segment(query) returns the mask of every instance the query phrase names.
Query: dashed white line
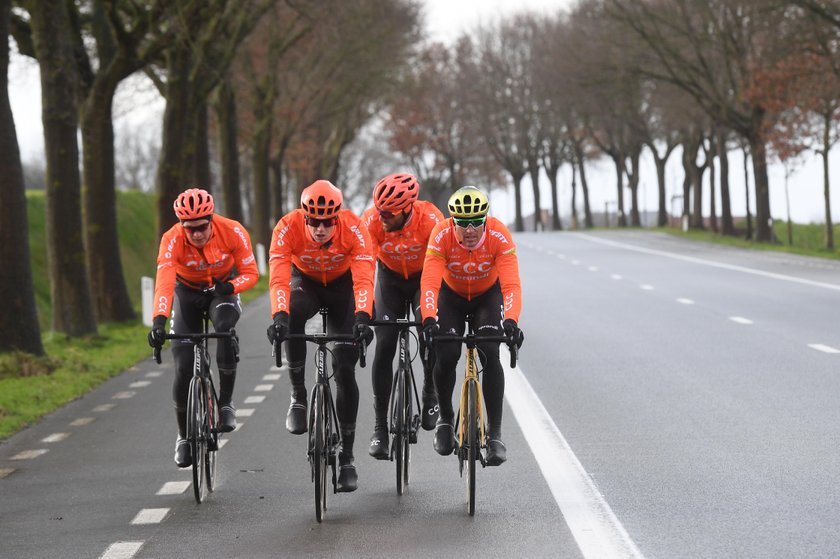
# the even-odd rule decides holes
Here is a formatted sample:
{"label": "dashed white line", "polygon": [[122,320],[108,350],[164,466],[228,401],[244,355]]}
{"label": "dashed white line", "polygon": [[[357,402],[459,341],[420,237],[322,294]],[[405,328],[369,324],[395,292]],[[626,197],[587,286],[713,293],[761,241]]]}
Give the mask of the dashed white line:
{"label": "dashed white line", "polygon": [[245,398],[244,403],[247,404],[251,404],[260,403],[264,401],[266,397],[262,395],[257,395],[253,396],[249,396]]}
{"label": "dashed white line", "polygon": [[130,384],[129,387],[132,388],[142,388],[150,385],[152,381],[144,380],[139,380],[141,381],[136,381]]}
{"label": "dashed white line", "polygon": [[271,384],[261,384],[256,386],[255,385],[254,391],[259,392],[271,391],[275,385]]}
{"label": "dashed white line", "polygon": [[229,439],[221,439],[219,443],[219,447],[220,449],[222,448],[228,443]]}
{"label": "dashed white line", "polygon": [[54,433],[42,439],[41,442],[50,443],[59,442],[67,438],[71,434],[67,433]]}
{"label": "dashed white line", "polygon": [[249,417],[253,415],[256,409],[252,408],[241,408],[243,409],[238,409],[236,412],[237,418],[240,417]]}
{"label": "dashed white line", "polygon": [[136,392],[132,391],[123,391],[117,393],[112,396],[112,399],[129,399],[135,396]]}
{"label": "dashed white line", "polygon": [[168,513],[170,509],[168,508],[153,508],[149,509],[142,509],[131,522],[131,524],[154,524],[162,522],[162,521]]}
{"label": "dashed white line", "polygon": [[622,276],[618,274],[612,274],[611,277],[611,279],[616,280],[621,280],[622,278]]}
{"label": "dashed white line", "polygon": [[280,379],[282,374],[276,373],[273,374],[267,374],[262,377],[263,382],[264,381],[276,381]]}
{"label": "dashed white line", "polygon": [[596,272],[598,271],[598,267],[596,266],[590,266],[589,265],[588,270],[592,272]]}
{"label": "dashed white line", "polygon": [[580,264],[580,261],[575,259],[571,261],[571,264],[576,266]]}
{"label": "dashed white line", "polygon": [[146,373],[145,377],[154,378],[159,377],[163,375],[163,371],[153,371]]}
{"label": "dashed white line", "polygon": [[746,318],[738,316],[732,316],[728,319],[736,323],[740,324],[749,325],[754,323],[750,320]]}
{"label": "dashed white line", "polygon": [[678,298],[677,301],[678,302],[682,304],[689,305],[693,305],[694,303],[694,301],[690,299],[686,298]]}
{"label": "dashed white line", "polygon": [[643,556],[607,503],[576,456],[520,369],[509,369],[506,356],[502,361],[505,368],[506,387],[505,396],[538,463],[543,475],[582,554],[587,559],[639,558]]}
{"label": "dashed white line", "polygon": [[642,290],[646,290],[649,291],[654,290],[654,287],[652,285],[646,284],[642,284],[639,286]]}
{"label": "dashed white line", "polygon": [[822,344],[808,344],[808,347],[826,353],[833,354],[840,353],[840,349],[829,346]]}
{"label": "dashed white line", "polygon": [[566,257],[566,255],[561,253],[556,254],[556,256],[559,259],[565,259]]}
{"label": "dashed white line", "polygon": [[175,481],[171,482],[166,482],[156,494],[159,495],[166,495],[181,494],[185,492],[187,488],[191,485],[191,481]]}
{"label": "dashed white line", "polygon": [[31,450],[23,451],[11,457],[11,460],[24,460],[33,459],[38,457],[48,452],[48,449],[37,449]]}
{"label": "dashed white line", "polygon": [[13,468],[0,468],[0,479],[8,476],[14,472],[16,470]]}
{"label": "dashed white line", "polygon": [[74,427],[78,427],[87,425],[91,423],[96,419],[92,417],[82,417],[84,418],[79,418],[71,422],[70,425]]}
{"label": "dashed white line", "polygon": [[123,542],[116,542],[110,545],[106,551],[101,555],[99,559],[132,559],[141,548],[144,543],[143,541],[127,541]]}
{"label": "dashed white line", "polygon": [[108,411],[114,408],[116,404],[110,403],[106,404],[104,404],[97,406],[92,410],[95,412],[103,412]]}

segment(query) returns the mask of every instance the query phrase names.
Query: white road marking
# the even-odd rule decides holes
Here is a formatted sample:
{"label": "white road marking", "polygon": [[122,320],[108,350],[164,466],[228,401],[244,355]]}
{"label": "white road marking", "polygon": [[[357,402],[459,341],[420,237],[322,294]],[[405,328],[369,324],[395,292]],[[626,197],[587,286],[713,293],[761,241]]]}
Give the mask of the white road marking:
{"label": "white road marking", "polygon": [[596,266],[590,266],[589,265],[588,270],[592,272],[596,272],[598,271],[598,267]]}
{"label": "white road marking", "polygon": [[150,385],[152,381],[144,380],[139,380],[141,381],[136,381],[130,384],[129,387],[132,388],[142,388]]}
{"label": "white road marking", "polygon": [[117,393],[112,396],[112,399],[129,399],[135,396],[136,392],[132,391],[123,391]]}
{"label": "white road marking", "polygon": [[652,285],[646,284],[641,284],[639,287],[644,290],[648,290],[649,291],[654,290],[654,288]]}
{"label": "white road marking", "polygon": [[[585,559],[643,558],[641,553],[590,478],[520,369],[510,369],[508,365],[509,359],[504,355],[502,362],[505,368],[506,387],[505,396],[534,455],[568,526]],[[501,351],[506,354],[506,349],[502,346]]]}
{"label": "white road marking", "polygon": [[221,439],[219,443],[219,447],[220,449],[224,447],[228,442],[230,440],[226,439]]}
{"label": "white road marking", "polygon": [[108,411],[114,408],[116,404],[110,403],[106,404],[104,404],[97,406],[92,410],[95,412],[103,412]]}
{"label": "white road marking", "polygon": [[44,454],[48,452],[48,449],[38,449],[32,450],[23,451],[11,457],[11,460],[24,460],[33,459]]}
{"label": "white road marking", "polygon": [[840,349],[837,349],[833,347],[822,344],[808,344],[808,347],[826,353],[833,354],[840,353]]}
{"label": "white road marking", "polygon": [[575,259],[576,260],[572,260],[571,263],[572,265],[576,265],[575,266],[580,264],[580,261]]}
{"label": "white road marking", "polygon": [[74,427],[78,427],[87,425],[91,423],[96,419],[92,417],[82,417],[84,418],[79,418],[71,422],[70,425]]}
{"label": "white road marking", "polygon": [[264,381],[276,381],[280,379],[282,374],[276,373],[273,374],[267,374],[262,377],[263,382]]}
{"label": "white road marking", "polygon": [[238,409],[236,412],[237,418],[242,417],[249,417],[253,415],[256,409],[252,408],[241,408],[243,409]]}
{"label": "white road marking", "polygon": [[611,279],[616,280],[621,280],[622,278],[622,276],[618,274],[612,274],[611,277]]}
{"label": "white road marking", "polygon": [[559,259],[564,259],[566,258],[565,254],[559,253],[555,256]]}
{"label": "white road marking", "polygon": [[154,378],[159,377],[163,375],[163,371],[150,371],[152,372],[148,372],[145,376],[150,378]]}
{"label": "white road marking", "polygon": [[191,481],[175,481],[171,482],[166,482],[156,494],[159,495],[166,495],[181,494],[185,492],[187,488],[191,485]]}
{"label": "white road marking", "polygon": [[734,322],[741,324],[748,325],[753,324],[753,321],[750,320],[746,318],[737,316],[732,316],[728,318]]}
{"label": "white road marking", "polygon": [[8,476],[16,470],[13,468],[0,468],[0,479],[4,478]]}
{"label": "white road marking", "polygon": [[265,396],[261,395],[257,395],[255,396],[249,396],[245,398],[244,403],[247,404],[251,404],[260,403],[264,401],[265,400]]}
{"label": "white road marking", "polygon": [[572,233],[572,235],[582,237],[590,241],[614,246],[622,248],[684,261],[724,269],[785,281],[833,290],[840,291],[840,284],[836,284],[821,282],[775,273],[729,264],[693,257],[683,255],[660,250],[644,248],[620,242],[603,239],[584,233]]}
{"label": "white road marking", "polygon": [[678,298],[677,301],[678,302],[682,304],[689,305],[693,305],[694,303],[694,301],[690,299],[686,298]]}
{"label": "white road marking", "polygon": [[255,385],[254,391],[259,392],[271,391],[275,385],[271,384],[261,384],[256,386]]}
{"label": "white road marking", "polygon": [[99,559],[132,559],[141,548],[144,543],[143,541],[126,541],[124,542],[116,542],[110,545],[100,557]]}
{"label": "white road marking", "polygon": [[50,443],[59,442],[67,438],[71,434],[67,433],[54,433],[44,438],[43,438],[41,442]]}
{"label": "white road marking", "polygon": [[168,508],[153,508],[149,509],[142,509],[131,522],[131,524],[154,524],[162,522],[162,521],[168,513],[170,509]]}

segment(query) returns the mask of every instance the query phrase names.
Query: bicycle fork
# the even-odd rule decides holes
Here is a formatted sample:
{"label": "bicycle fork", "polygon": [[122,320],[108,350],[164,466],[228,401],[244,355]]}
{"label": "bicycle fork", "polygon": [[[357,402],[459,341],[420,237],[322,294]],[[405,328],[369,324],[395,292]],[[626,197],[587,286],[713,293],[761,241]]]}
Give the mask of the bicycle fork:
{"label": "bicycle fork", "polygon": [[474,383],[476,388],[476,417],[478,430],[477,443],[479,446],[477,454],[484,467],[484,457],[480,450],[484,446],[485,436],[484,405],[482,388],[478,378],[476,351],[474,348],[468,348],[466,356],[466,372],[464,381],[461,387],[460,405],[458,423],[458,431],[457,435],[460,454],[464,448],[469,437],[467,433],[468,425],[467,416],[469,404],[468,392],[470,383]]}

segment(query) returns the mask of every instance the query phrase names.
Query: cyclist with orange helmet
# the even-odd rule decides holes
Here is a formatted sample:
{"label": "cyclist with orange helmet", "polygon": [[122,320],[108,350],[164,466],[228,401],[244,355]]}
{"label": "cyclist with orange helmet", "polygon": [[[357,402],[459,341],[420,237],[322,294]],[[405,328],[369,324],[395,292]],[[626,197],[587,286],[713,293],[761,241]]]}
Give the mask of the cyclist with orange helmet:
{"label": "cyclist with orange helmet", "polygon": [[[179,222],[162,235],[157,262],[153,317],[153,326],[148,335],[149,344],[153,347],[163,346],[167,318],[172,312],[171,333],[193,333],[202,331],[202,316],[207,312],[216,332],[228,332],[234,327],[241,315],[240,293],[254,287],[259,275],[248,231],[238,222],[214,213],[213,197],[204,189],[190,188],[176,198],[173,207]],[[178,435],[174,459],[179,468],[193,465],[189,445],[185,437],[188,388],[193,366],[193,344],[188,340],[181,340],[173,344],[172,352],[176,371],[173,388],[173,396],[178,426]],[[236,426],[236,411],[232,401],[237,367],[231,340],[220,340],[217,346],[217,360],[220,376],[219,406],[222,431],[233,431]]]}
{"label": "cyclist with orange helmet", "polygon": [[[454,193],[448,201],[449,219],[438,224],[431,233],[421,279],[423,328],[424,336],[429,340],[438,331],[448,334],[463,335],[466,315],[472,314],[474,331],[479,335],[498,336],[503,333],[519,345],[525,339],[518,325],[521,308],[521,287],[515,245],[508,229],[500,220],[488,215],[489,201],[484,193],[473,186],[465,186]],[[499,343],[477,343],[483,370],[482,388],[487,410],[487,466],[498,466],[506,460],[506,448],[501,438],[501,431],[504,385],[504,375],[499,356]],[[455,371],[461,352],[460,344],[437,344],[435,351],[434,377],[440,408],[434,439],[434,448],[441,455],[451,454],[455,447],[452,398],[455,382]]]}
{"label": "cyclist with orange helmet", "polygon": [[[420,279],[426,249],[431,231],[443,218],[443,214],[430,202],[418,200],[420,186],[413,174],[399,173],[385,176],[375,186],[373,192],[373,206],[364,213],[362,218],[369,230],[378,262],[375,301],[376,320],[391,321],[405,317],[405,300],[411,300],[415,315],[419,321]],[[398,329],[378,325],[375,329],[377,342],[372,368],[375,419],[374,432],[370,441],[369,454],[377,459],[388,460],[389,435],[387,416],[393,376],[393,362],[398,342]],[[434,429],[438,410],[431,367],[424,361],[424,382],[422,394],[422,427],[427,430]],[[421,356],[425,345],[421,340]]]}
{"label": "cyclist with orange helmet", "polygon": [[[329,334],[353,334],[358,342],[370,343],[374,334],[369,325],[373,306],[374,262],[369,234],[359,217],[342,207],[343,198],[340,190],[327,180],[318,180],[302,191],[301,206],[280,219],[273,231],[269,262],[270,266],[269,288],[273,321],[267,331],[269,342],[283,341],[289,333],[303,333],[306,322],[323,307],[328,308],[327,327]],[[353,450],[359,395],[355,374],[357,355],[355,344],[337,342],[333,348],[336,389],[336,409],[341,437],[337,490],[344,493],[357,489],[357,473],[354,463]],[[304,370],[306,353],[305,340],[288,340],[285,346],[291,384],[291,400],[286,419],[287,430],[294,434],[301,434],[307,431],[307,401]]]}

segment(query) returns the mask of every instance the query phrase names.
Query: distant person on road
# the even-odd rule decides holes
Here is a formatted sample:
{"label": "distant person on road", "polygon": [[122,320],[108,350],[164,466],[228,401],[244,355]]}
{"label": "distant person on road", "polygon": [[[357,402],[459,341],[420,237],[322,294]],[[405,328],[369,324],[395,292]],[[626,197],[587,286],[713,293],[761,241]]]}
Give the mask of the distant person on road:
{"label": "distant person on road", "polygon": [[[253,287],[259,276],[249,234],[239,222],[214,213],[213,197],[204,189],[190,188],[176,198],[173,207],[179,222],[162,235],[158,256],[153,315],[153,326],[147,337],[151,347],[161,347],[164,342],[166,319],[172,314],[171,333],[195,333],[203,331],[202,317],[207,312],[216,332],[228,332],[235,326],[242,314],[239,294]],[[174,458],[177,465],[184,468],[192,465],[190,447],[186,439],[186,408],[189,384],[193,369],[193,344],[188,340],[174,341],[172,350],[176,373],[173,386],[173,396],[178,426],[178,435]],[[231,340],[219,340],[216,359],[220,377],[219,405],[221,430],[227,432],[236,429],[236,411],[232,402],[237,366]]]}
{"label": "distant person on road", "polygon": [[[377,262],[375,317],[381,321],[394,321],[398,318],[411,318],[405,316],[405,301],[410,299],[415,316],[420,320],[420,279],[430,233],[435,226],[444,219],[439,209],[430,202],[418,200],[420,185],[412,174],[400,173],[386,176],[375,185],[373,192],[373,206],[363,214],[363,220],[370,233]],[[387,416],[393,376],[393,362],[398,342],[398,329],[386,326],[377,326],[375,353],[372,369],[375,420],[373,434],[370,441],[369,454],[378,460],[389,459],[389,433]],[[431,367],[423,360],[424,379],[422,393],[422,427],[428,431],[434,428],[438,413],[438,407]],[[421,336],[421,355],[425,355],[424,346]]]}
{"label": "distant person on road", "polygon": [[[270,342],[283,341],[289,333],[303,333],[306,322],[324,306],[328,309],[327,327],[330,334],[352,334],[358,342],[370,343],[374,335],[370,323],[373,303],[374,261],[369,233],[359,217],[342,207],[343,199],[341,191],[327,180],[318,180],[303,190],[301,197],[301,207],[292,211],[279,220],[273,231],[269,260],[270,268],[269,289],[273,322],[266,331]],[[337,491],[349,492],[356,490],[358,477],[354,461],[353,450],[359,395],[355,374],[357,355],[356,342],[337,342],[333,348],[336,388],[336,409],[341,437]],[[286,419],[287,430],[293,434],[304,434],[307,429],[307,394],[305,382],[306,341],[290,340],[285,343],[291,386],[291,400]]]}
{"label": "distant person on road", "polygon": [[[448,202],[450,218],[438,224],[431,233],[421,279],[423,330],[425,339],[430,340],[437,333],[463,335],[466,315],[472,314],[474,330],[478,335],[499,336],[504,334],[521,346],[524,336],[518,326],[521,304],[521,286],[515,245],[508,229],[500,220],[488,215],[489,201],[485,194],[474,186],[466,186],[453,193]],[[499,342],[477,343],[478,352],[483,368],[482,388],[487,411],[487,466],[498,466],[506,460],[506,447],[501,439],[504,375],[499,356]],[[434,377],[440,410],[434,437],[434,448],[440,455],[449,455],[455,450],[453,397],[456,375],[456,368],[461,352],[461,345],[452,343],[435,345]]]}

